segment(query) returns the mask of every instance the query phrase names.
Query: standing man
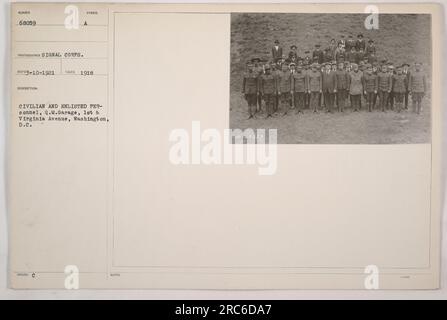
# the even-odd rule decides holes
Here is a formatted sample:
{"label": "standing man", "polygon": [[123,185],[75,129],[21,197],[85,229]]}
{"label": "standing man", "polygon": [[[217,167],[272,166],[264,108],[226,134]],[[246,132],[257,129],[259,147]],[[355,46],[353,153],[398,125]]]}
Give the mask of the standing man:
{"label": "standing man", "polygon": [[368,107],[368,111],[371,112],[373,108],[374,104],[374,98],[377,93],[378,85],[377,75],[373,74],[373,70],[371,65],[367,65],[365,75],[364,73],[363,80],[363,87],[364,93]]}
{"label": "standing man", "polygon": [[404,99],[405,94],[407,89],[407,77],[402,71],[402,67],[398,66],[396,70],[397,71],[395,75],[393,75],[393,88],[392,88],[396,105],[397,111],[398,112],[400,113],[403,107]]}
{"label": "standing man", "polygon": [[[391,87],[391,90],[388,96],[388,100],[389,108],[392,110],[394,110],[394,94]],[[390,61],[388,67],[388,72],[390,76],[391,80],[391,84],[392,83],[393,77],[395,73],[394,66]]]}
{"label": "standing man", "polygon": [[335,58],[335,52],[338,46],[336,43],[335,39],[333,37],[330,42],[329,49],[330,52],[332,56],[332,59],[330,60],[334,60]]}
{"label": "standing man", "polygon": [[409,87],[408,87],[411,74],[409,70],[409,66],[411,66],[407,63],[404,63],[403,66],[403,70],[402,70],[404,75],[406,75],[407,79],[407,86],[405,94],[404,108],[407,110],[408,110],[408,103],[409,91]]}
{"label": "standing man", "polygon": [[336,48],[335,56],[335,60],[338,62],[336,63],[344,62],[348,59],[346,59],[346,54],[344,46],[340,43],[337,49]]}
{"label": "standing man", "polygon": [[[372,64],[372,73],[377,76],[378,74],[378,66],[376,62]],[[373,106],[375,109],[376,105],[378,94],[376,94],[379,92],[376,92],[375,96],[374,94]],[[377,86],[377,91],[378,91],[378,87]],[[377,77],[377,81],[378,83],[378,79]]]}
{"label": "standing man", "polygon": [[316,44],[315,47],[315,51],[314,49],[313,54],[312,56],[314,60],[314,62],[318,62],[316,63],[320,64],[324,63],[324,54],[322,50],[319,48],[321,47],[320,44]]}
{"label": "standing man", "polygon": [[292,72],[292,88],[294,101],[294,105],[296,109],[296,114],[302,113],[302,111],[305,106],[306,93],[308,89],[308,78],[305,72],[303,72],[301,65],[298,65],[296,72]]}
{"label": "standing man", "polygon": [[277,87],[279,100],[279,104],[283,112],[283,117],[288,113],[290,107],[292,92],[292,82],[291,73],[286,63],[282,64],[282,70],[281,74],[277,78]]}
{"label": "standing man", "polygon": [[349,82],[348,80],[350,98],[351,102],[351,105],[355,112],[359,111],[360,107],[361,100],[361,96],[363,91],[362,80],[362,72],[359,71],[359,69],[358,65],[354,63],[355,64],[352,64],[353,71],[349,74]]}
{"label": "standing man", "polygon": [[376,53],[376,48],[374,44],[374,41],[371,39],[369,39],[368,44],[368,46],[367,46],[365,51],[367,56],[370,57],[373,53],[375,57]]}
{"label": "standing man", "polygon": [[363,35],[361,32],[359,35],[358,33],[357,40],[355,46],[357,51],[363,50],[364,52],[366,48],[366,43],[363,37]]}
{"label": "standing man", "polygon": [[290,50],[288,56],[289,61],[294,63],[296,64],[298,59],[297,46],[295,45],[291,45]]}
{"label": "standing man", "polygon": [[340,112],[344,112],[345,105],[347,96],[348,82],[348,74],[346,70],[344,70],[344,63],[340,62],[338,65],[338,69],[335,73],[337,80],[336,79],[337,86],[337,90],[336,94],[337,98],[337,103],[338,111]]}
{"label": "standing man", "polygon": [[390,75],[387,69],[387,68],[386,64],[383,64],[380,71],[377,76],[378,78],[378,89],[379,105],[382,110],[384,113],[387,106],[388,99],[388,96],[391,91],[392,87],[392,83]]}
{"label": "standing man", "polygon": [[360,47],[361,48],[357,51],[356,56],[356,58],[357,62],[355,63],[359,64],[361,62],[365,63],[365,56],[364,49]]}
{"label": "standing man", "polygon": [[309,66],[311,64],[312,60],[312,58],[310,56],[310,52],[311,51],[307,50],[303,53],[305,54],[303,61],[303,65],[305,66]]}
{"label": "standing man", "polygon": [[367,58],[367,62],[371,64],[376,64],[377,62],[377,56],[376,58],[375,53],[370,53],[372,54],[369,54]]}
{"label": "standing man", "polygon": [[251,61],[247,63],[247,71],[244,75],[243,79],[242,92],[243,93],[248,105],[248,119],[254,118],[256,112],[257,98],[259,92],[258,83],[258,76],[254,70],[254,66]]}
{"label": "standing man", "polygon": [[283,54],[283,50],[279,43],[279,40],[275,40],[272,49],[272,59],[275,63],[279,58],[282,58]]}
{"label": "standing man", "polygon": [[409,86],[410,94],[412,97],[413,111],[420,115],[421,109],[421,104],[427,88],[426,81],[426,77],[422,70],[422,65],[418,61],[415,65],[415,70],[410,76]]}
{"label": "standing man", "polygon": [[[258,85],[258,89],[262,74],[264,73],[264,69],[260,62],[261,62],[261,59],[257,58],[254,58],[251,60],[254,66],[254,70],[253,70],[257,77]],[[257,96],[257,108],[256,112],[261,112],[262,108],[262,97],[259,93]]]}
{"label": "standing man", "polygon": [[308,93],[310,97],[310,108],[312,108],[314,113],[317,113],[317,109],[319,104],[320,98],[322,91],[322,78],[321,73],[318,69],[318,65],[316,63],[312,64],[311,70],[308,75]]}
{"label": "standing man", "polygon": [[347,54],[347,61],[349,61],[351,63],[358,63],[357,58],[357,53],[355,47],[352,47],[350,51]]}
{"label": "standing man", "polygon": [[340,44],[343,49],[344,49],[346,45],[346,43],[345,36],[343,35],[341,35],[340,39],[337,43],[337,48],[341,47],[340,46]]}
{"label": "standing man", "polygon": [[328,113],[331,113],[332,111],[333,106],[336,92],[337,92],[337,78],[335,72],[332,71],[332,67],[330,63],[326,63],[325,69],[322,74],[322,90],[326,107]]}
{"label": "standing man", "polygon": [[333,60],[333,53],[331,52],[331,48],[326,48],[324,54],[324,61],[325,63],[330,62]]}
{"label": "standing man", "polygon": [[354,40],[352,35],[349,35],[346,44],[345,48],[346,52],[350,52],[352,47],[354,47],[355,49],[356,44],[355,40]]}
{"label": "standing man", "polygon": [[260,89],[260,93],[265,101],[266,109],[266,118],[272,117],[274,110],[274,106],[277,89],[277,80],[271,72],[271,68],[269,64],[264,66],[265,74],[261,76]]}
{"label": "standing man", "polygon": [[[275,64],[274,62],[273,64],[272,71],[271,71],[273,75],[277,82],[278,84],[279,80],[279,79],[282,73],[282,58],[278,59]],[[280,104],[278,91],[276,91],[275,95],[274,104],[274,113],[278,112],[279,110],[279,104]],[[278,86],[277,89],[278,90]]]}

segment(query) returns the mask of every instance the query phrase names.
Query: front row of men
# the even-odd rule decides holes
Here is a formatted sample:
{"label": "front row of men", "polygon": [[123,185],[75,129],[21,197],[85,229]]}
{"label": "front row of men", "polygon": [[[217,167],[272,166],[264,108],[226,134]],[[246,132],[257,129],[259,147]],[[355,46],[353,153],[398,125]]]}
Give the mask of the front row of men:
{"label": "front row of men", "polygon": [[248,69],[243,79],[243,86],[242,91],[248,104],[249,119],[254,118],[256,113],[261,111],[262,100],[265,105],[265,118],[272,117],[275,113],[281,111],[285,116],[293,106],[298,114],[306,107],[316,112],[322,103],[325,107],[327,112],[332,112],[335,104],[340,112],[344,111],[348,97],[353,111],[359,111],[362,106],[362,94],[365,99],[368,111],[375,109],[378,101],[378,107],[383,111],[390,109],[398,112],[407,107],[408,95],[412,95],[413,111],[419,114],[421,110],[421,103],[426,91],[426,78],[421,69],[421,63],[416,63],[414,72],[403,72],[403,66],[398,66],[395,73],[385,64],[377,68],[366,64],[364,71],[360,70],[357,64],[351,64],[352,71],[347,71],[343,62],[336,65],[328,63],[322,67],[317,63],[312,64],[310,70],[304,70],[301,64],[283,64],[280,70],[272,72],[270,64],[266,64],[261,72],[251,61],[247,65]]}

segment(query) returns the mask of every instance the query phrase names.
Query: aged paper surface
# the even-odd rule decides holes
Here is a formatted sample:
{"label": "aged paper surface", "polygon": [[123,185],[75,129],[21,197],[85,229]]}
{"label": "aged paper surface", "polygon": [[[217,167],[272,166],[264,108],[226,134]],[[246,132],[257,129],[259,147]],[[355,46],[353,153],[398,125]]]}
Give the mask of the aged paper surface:
{"label": "aged paper surface", "polygon": [[[10,281],[11,288],[64,288],[77,270],[79,288],[201,288],[224,289],[364,288],[370,272],[378,271],[379,289],[433,289],[439,286],[440,213],[441,81],[441,62],[440,50],[442,11],[437,5],[379,5],[380,14],[428,15],[431,38],[428,75],[431,93],[428,105],[428,139],[410,139],[406,142],[369,142],[277,144],[275,163],[225,163],[225,157],[233,145],[226,143],[221,151],[223,160],[209,165],[197,150],[194,137],[205,144],[204,130],[214,128],[225,142],[225,130],[235,115],[233,105],[235,95],[230,90],[234,60],[231,46],[245,44],[232,42],[232,13],[364,14],[364,5],[189,5],[79,4],[29,3],[13,3],[12,8],[12,95],[9,147]],[[172,162],[172,149],[178,132],[187,133],[190,142],[187,163],[177,164]],[[400,123],[422,119],[404,112]],[[276,124],[257,122],[258,127],[272,128]],[[260,167],[271,170],[269,174],[260,174]],[[303,110],[311,122],[311,113]],[[268,52],[272,43],[265,41]]]}

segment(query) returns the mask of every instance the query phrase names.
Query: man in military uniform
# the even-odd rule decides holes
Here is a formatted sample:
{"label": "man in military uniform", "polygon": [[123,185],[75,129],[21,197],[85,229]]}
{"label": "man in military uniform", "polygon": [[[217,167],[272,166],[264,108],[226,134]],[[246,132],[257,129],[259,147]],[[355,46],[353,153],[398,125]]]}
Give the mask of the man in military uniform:
{"label": "man in military uniform", "polygon": [[351,63],[356,63],[356,64],[358,63],[357,58],[357,53],[355,47],[351,47],[351,50],[347,53],[346,57],[347,61],[349,61]]}
{"label": "man in military uniform", "polygon": [[392,83],[390,75],[387,69],[387,65],[383,63],[380,73],[379,71],[377,76],[378,84],[378,89],[379,105],[383,112],[385,112],[386,108],[387,108],[388,96],[391,91],[392,87]]}
{"label": "man in military uniform", "polygon": [[374,103],[374,97],[377,93],[378,86],[378,82],[377,75],[373,74],[372,66],[371,65],[367,65],[365,74],[363,76],[363,86],[364,94],[366,98],[366,102],[368,106],[368,110],[370,113],[373,109]]}
{"label": "man in military uniform", "polygon": [[322,50],[319,48],[321,47],[320,44],[316,44],[315,46],[315,50],[313,52],[312,57],[314,60],[314,62],[321,64],[324,62],[324,54]]}
{"label": "man in military uniform", "polygon": [[268,63],[264,68],[265,72],[261,77],[260,86],[260,94],[261,94],[266,106],[266,118],[272,117],[274,110],[275,98],[277,91],[277,80],[275,76],[271,72],[271,67]]}
{"label": "man in military uniform", "polygon": [[337,78],[337,93],[336,91],[337,103],[338,111],[340,112],[344,112],[345,105],[347,96],[348,82],[348,74],[346,70],[344,70],[344,64],[345,63],[341,62],[338,64],[338,68],[335,74]]}
{"label": "man in military uniform", "polygon": [[330,48],[326,48],[324,51],[324,62],[331,62],[333,59],[333,53],[332,55],[331,50]]}
{"label": "man in military uniform", "polygon": [[392,89],[395,101],[397,112],[400,113],[403,108],[404,101],[404,97],[407,89],[407,76],[402,72],[402,68],[403,67],[399,66],[396,69],[396,74],[394,74],[392,79],[393,83]]}
{"label": "man in military uniform", "polygon": [[242,88],[242,93],[247,101],[248,107],[248,119],[254,118],[256,112],[256,108],[258,92],[259,88],[258,87],[258,76],[254,70],[254,66],[251,61],[247,63],[247,72],[244,74]]}
{"label": "man in military uniform", "polygon": [[373,64],[377,63],[377,56],[376,58],[375,53],[370,53],[367,57],[367,61],[369,64]]}
{"label": "man in military uniform", "polygon": [[310,52],[311,51],[307,50],[303,53],[305,54],[303,61],[303,65],[305,66],[309,66],[312,62],[312,58],[310,56]]}
{"label": "man in military uniform", "polygon": [[368,45],[365,50],[366,54],[368,57],[372,55],[372,54],[376,55],[376,48],[374,44],[374,42],[371,38],[370,40],[369,38]]}
{"label": "man in military uniform", "polygon": [[345,50],[346,52],[350,52],[352,47],[356,48],[355,47],[356,45],[356,41],[354,40],[352,35],[350,35],[349,34],[348,39],[346,42]]}
{"label": "man in military uniform", "polygon": [[366,43],[364,39],[363,38],[363,34],[359,33],[361,34],[358,34],[357,39],[355,46],[357,51],[363,50],[364,52],[366,48]]}
{"label": "man in military uniform", "polygon": [[[250,61],[253,63],[254,67],[254,72],[257,76],[258,82],[260,82],[260,79],[264,72],[264,69],[260,62],[261,62],[261,59],[259,58],[254,58]],[[261,112],[262,108],[262,99],[261,95],[258,94],[257,97],[257,108],[256,112]],[[259,83],[258,86],[259,88]]]}
{"label": "man in military uniform", "polygon": [[292,77],[287,64],[284,63],[282,66],[282,72],[278,75],[277,80],[277,88],[279,100],[279,104],[283,112],[283,117],[288,113],[290,106],[292,95]]}
{"label": "man in military uniform", "polygon": [[344,62],[347,60],[346,55],[346,51],[342,44],[339,44],[338,48],[336,50],[335,55],[335,59],[337,63]]}
{"label": "man in military uniform", "polygon": [[321,72],[319,69],[319,65],[315,63],[311,65],[311,70],[308,75],[308,93],[310,96],[310,107],[313,109],[314,113],[317,113],[317,109],[319,105],[320,98],[322,91],[322,79]]}
{"label": "man in military uniform", "polygon": [[365,60],[365,54],[363,48],[360,48],[357,52],[356,56],[357,64],[360,64],[358,63],[363,62],[363,64],[367,63],[368,61],[367,57]]}
{"label": "man in military uniform", "polygon": [[[305,100],[304,107],[305,109],[309,109],[310,107],[310,93],[308,90],[308,86],[305,88],[307,89],[305,93]],[[308,81],[308,77],[311,71],[311,65],[309,64],[305,64],[307,65],[303,65],[303,71]]]}
{"label": "man in military uniform", "polygon": [[[388,101],[389,109],[394,110],[394,93],[391,88],[391,90],[388,96]],[[392,82],[393,77],[395,73],[395,71],[393,63],[389,62],[388,65],[388,72],[390,76]]]}
{"label": "man in military uniform", "polygon": [[409,83],[409,88],[410,94],[412,98],[413,111],[420,114],[422,108],[421,103],[422,105],[422,100],[424,96],[427,89],[427,84],[426,77],[422,69],[422,65],[418,61],[415,65],[415,71],[411,73]]}
{"label": "man in military uniform", "polygon": [[[378,75],[379,69],[377,62],[373,62],[375,63],[372,63],[372,73],[377,76]],[[376,107],[377,97],[378,97],[378,93],[377,91],[376,94],[374,96],[373,100],[373,104],[374,108]],[[376,90],[378,91],[378,89]]]}
{"label": "man in military uniform", "polygon": [[302,111],[305,106],[306,93],[308,89],[308,78],[305,72],[303,72],[301,65],[298,65],[296,72],[292,73],[292,93],[294,100],[294,104],[297,114],[302,113]]}
{"label": "man in military uniform", "polygon": [[404,99],[404,107],[407,111],[408,107],[409,88],[408,86],[411,73],[409,69],[409,65],[410,66],[408,63],[404,63],[402,66],[403,69],[402,70],[403,74],[407,77],[407,86]]}

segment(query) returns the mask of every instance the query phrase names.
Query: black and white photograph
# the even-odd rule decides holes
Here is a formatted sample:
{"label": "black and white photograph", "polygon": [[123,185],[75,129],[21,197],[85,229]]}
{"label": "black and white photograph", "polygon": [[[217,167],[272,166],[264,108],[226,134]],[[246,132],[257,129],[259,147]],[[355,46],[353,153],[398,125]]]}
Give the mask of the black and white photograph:
{"label": "black and white photograph", "polygon": [[368,26],[365,20],[369,18],[367,14],[309,13],[233,13],[231,19],[230,129],[277,129],[277,143],[282,144],[395,144],[430,143],[431,133],[431,16],[426,14],[378,14],[376,26]]}

